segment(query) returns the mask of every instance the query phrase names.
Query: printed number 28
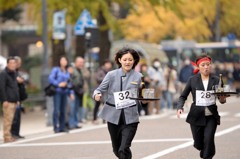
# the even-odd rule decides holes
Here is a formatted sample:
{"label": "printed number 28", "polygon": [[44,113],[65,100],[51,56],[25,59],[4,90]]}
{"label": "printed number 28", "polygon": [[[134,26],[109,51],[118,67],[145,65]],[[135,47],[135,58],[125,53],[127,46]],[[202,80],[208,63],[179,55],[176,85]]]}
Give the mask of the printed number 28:
{"label": "printed number 28", "polygon": [[202,95],[201,98],[210,98],[211,97],[211,93],[209,92],[206,93],[202,92],[201,95]]}
{"label": "printed number 28", "polygon": [[119,93],[119,100],[121,100],[128,99],[129,93],[130,95],[129,91],[124,92],[126,93]]}

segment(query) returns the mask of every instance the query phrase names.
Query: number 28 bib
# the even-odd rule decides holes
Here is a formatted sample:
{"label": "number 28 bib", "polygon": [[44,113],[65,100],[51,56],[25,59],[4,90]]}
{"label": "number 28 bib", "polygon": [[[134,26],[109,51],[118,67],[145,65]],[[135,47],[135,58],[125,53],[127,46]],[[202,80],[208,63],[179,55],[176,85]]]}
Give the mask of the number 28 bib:
{"label": "number 28 bib", "polygon": [[131,106],[136,105],[136,101],[134,100],[129,99],[130,91],[131,90],[125,90],[127,91],[116,92],[114,93],[114,97],[115,101],[116,109],[119,109],[126,108]]}
{"label": "number 28 bib", "polygon": [[213,90],[210,91],[206,91],[196,90],[196,106],[209,106],[215,104],[215,97],[213,94],[212,96]]}

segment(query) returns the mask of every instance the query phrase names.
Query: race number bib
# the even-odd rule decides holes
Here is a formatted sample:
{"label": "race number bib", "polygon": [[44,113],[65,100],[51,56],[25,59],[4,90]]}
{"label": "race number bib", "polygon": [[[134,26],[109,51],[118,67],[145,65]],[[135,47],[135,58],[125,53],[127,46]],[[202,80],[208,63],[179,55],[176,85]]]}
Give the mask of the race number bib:
{"label": "race number bib", "polygon": [[130,94],[130,90],[125,90],[127,91],[116,92],[114,93],[114,97],[115,101],[116,109],[119,109],[126,108],[131,106],[136,105],[136,101],[134,100],[129,99]]}
{"label": "race number bib", "polygon": [[215,97],[213,94],[212,96],[213,90],[210,91],[206,91],[196,90],[196,106],[209,106],[215,104]]}

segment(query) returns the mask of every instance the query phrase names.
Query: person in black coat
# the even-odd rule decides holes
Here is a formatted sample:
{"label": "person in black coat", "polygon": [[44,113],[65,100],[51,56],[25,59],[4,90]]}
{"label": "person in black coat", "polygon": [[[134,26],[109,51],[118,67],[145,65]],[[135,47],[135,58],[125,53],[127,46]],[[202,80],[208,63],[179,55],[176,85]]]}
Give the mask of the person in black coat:
{"label": "person in black coat", "polygon": [[19,69],[20,69],[22,62],[21,58],[19,56],[15,56],[16,61],[17,65],[16,73],[17,75],[16,79],[18,83],[19,91],[19,104],[17,105],[14,117],[12,124],[11,132],[13,137],[16,139],[21,139],[25,137],[20,135],[21,118],[21,114],[22,110],[24,113],[24,108],[22,106],[22,101],[26,100],[27,96],[27,93],[25,87],[25,79],[23,78]]}
{"label": "person in black coat", "polygon": [[0,80],[1,78],[0,87],[0,100],[2,104],[3,114],[3,133],[4,143],[16,141],[15,140],[12,136],[11,131],[11,126],[15,112],[17,103],[19,102],[19,98],[18,85],[16,78],[17,77],[16,70],[16,59],[13,57],[9,57],[7,60],[7,66],[0,74]]}
{"label": "person in black coat", "polygon": [[[181,94],[177,106],[177,116],[179,119],[182,112],[183,114],[183,107],[186,100],[190,92],[192,94],[193,100],[191,107],[186,120],[190,125],[192,134],[193,136],[194,144],[193,146],[200,151],[200,157],[206,159],[212,159],[215,154],[215,147],[214,138],[217,126],[220,125],[220,117],[217,108],[216,101],[216,97],[212,94],[214,90],[213,89],[216,84],[217,86],[219,82],[219,78],[211,73],[211,63],[212,59],[208,55],[204,54],[197,58],[195,64],[196,68],[194,71],[195,75],[189,78],[185,88]],[[219,100],[222,104],[226,102],[226,96],[218,96]]]}

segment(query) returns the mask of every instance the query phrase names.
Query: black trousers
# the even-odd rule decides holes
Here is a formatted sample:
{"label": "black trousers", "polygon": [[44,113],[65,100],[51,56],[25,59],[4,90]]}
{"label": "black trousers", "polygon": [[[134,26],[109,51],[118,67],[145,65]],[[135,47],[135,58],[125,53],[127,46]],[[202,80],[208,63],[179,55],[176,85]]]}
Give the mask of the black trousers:
{"label": "black trousers", "polygon": [[130,149],[132,141],[136,133],[138,125],[138,123],[128,124],[129,125],[124,124],[116,125],[108,122],[108,128],[110,135],[112,143],[113,151],[116,156],[120,159],[130,159],[132,158],[132,154]]}
{"label": "black trousers", "polygon": [[200,151],[200,157],[206,159],[212,159],[215,154],[215,143],[214,138],[217,126],[217,122],[215,118],[212,116],[206,116],[206,125],[204,126],[200,126],[192,125],[191,123],[191,129],[194,141],[194,147]]}
{"label": "black trousers", "polygon": [[21,116],[21,107],[19,106],[17,106],[14,116],[14,120],[13,118],[11,130],[12,135],[17,136],[21,135],[19,134],[20,130]]}

